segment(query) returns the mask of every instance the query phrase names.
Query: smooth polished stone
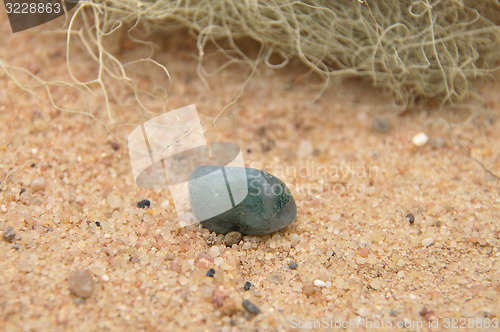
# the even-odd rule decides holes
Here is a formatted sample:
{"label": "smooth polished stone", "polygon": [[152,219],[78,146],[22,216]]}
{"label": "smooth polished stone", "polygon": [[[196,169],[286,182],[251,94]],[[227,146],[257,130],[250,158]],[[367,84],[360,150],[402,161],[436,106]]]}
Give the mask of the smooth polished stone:
{"label": "smooth polished stone", "polygon": [[295,202],[287,186],[279,179],[274,176],[260,170],[249,168],[213,166],[201,166],[193,171],[188,185],[191,205],[194,214],[203,226],[213,232],[224,234],[234,231],[249,235],[265,235],[276,231],[288,225],[295,219],[297,211]]}

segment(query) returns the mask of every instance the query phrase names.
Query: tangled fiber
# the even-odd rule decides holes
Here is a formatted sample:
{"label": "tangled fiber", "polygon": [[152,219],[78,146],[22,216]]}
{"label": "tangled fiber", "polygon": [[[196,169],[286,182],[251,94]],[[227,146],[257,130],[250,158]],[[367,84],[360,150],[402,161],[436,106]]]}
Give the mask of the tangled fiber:
{"label": "tangled fiber", "polygon": [[[94,82],[82,82],[76,79],[73,84],[83,86],[97,82],[105,89],[102,78],[106,73],[113,79],[121,79],[131,84],[123,65],[104,45],[103,38],[126,26],[130,32],[139,27],[145,32],[168,31],[185,28],[196,37],[200,63],[202,65],[207,45],[213,45],[228,59],[228,63],[243,62],[255,68],[261,65],[277,68],[285,67],[292,58],[296,58],[325,78],[325,87],[335,78],[358,77],[367,78],[376,86],[392,92],[396,101],[404,105],[410,105],[421,99],[458,104],[463,103],[471,94],[470,83],[477,78],[494,75],[499,70],[500,50],[500,0],[317,0],[301,1],[279,0],[218,0],[214,1],[196,0],[87,0],[82,2],[69,24],[68,39],[77,35],[100,67],[99,75]],[[242,38],[249,38],[257,42],[259,56],[251,58],[237,43]],[[168,74],[168,64],[162,65],[149,58],[139,60],[152,62]],[[80,17],[83,26],[75,28]],[[206,73],[200,64],[199,74]]]}
{"label": "tangled fiber", "polygon": [[[328,79],[334,77],[368,77],[374,85],[391,91],[400,102],[411,103],[420,97],[427,99],[435,98],[443,102],[462,102],[467,97],[471,80],[491,74],[498,70],[500,55],[500,2],[496,0],[421,0],[417,1],[385,0],[341,0],[323,1],[319,0],[301,1],[278,0],[270,1],[248,0],[244,1],[222,0],[214,1],[192,0],[179,1],[165,0],[108,0],[102,3],[92,0],[95,28],[97,33],[105,34],[117,26],[117,22],[139,24],[151,31],[185,27],[197,36],[200,57],[204,56],[204,49],[208,42],[229,41],[221,51],[236,61],[248,59],[234,41],[238,38],[248,37],[260,43],[261,48],[257,62],[276,68],[285,66],[291,57],[297,57],[312,69]],[[279,55],[279,63],[272,63],[272,55]]]}

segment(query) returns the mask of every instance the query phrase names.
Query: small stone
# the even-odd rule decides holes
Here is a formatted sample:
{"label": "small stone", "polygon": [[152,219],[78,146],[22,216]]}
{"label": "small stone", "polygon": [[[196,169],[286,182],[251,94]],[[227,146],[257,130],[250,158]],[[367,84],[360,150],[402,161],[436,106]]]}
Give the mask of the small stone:
{"label": "small stone", "polygon": [[427,144],[428,140],[429,140],[428,136],[424,133],[420,133],[416,135],[415,135],[412,140],[413,144],[418,147],[422,147]]}
{"label": "small stone", "polygon": [[289,264],[289,268],[293,270],[297,269],[298,266],[296,262],[293,262]]}
{"label": "small stone", "polygon": [[95,224],[97,227],[101,227],[101,225],[99,221],[96,221]]}
{"label": "small stone", "polygon": [[296,204],[287,186],[279,179],[263,171],[250,168],[211,166],[200,166],[192,173],[188,185],[192,210],[202,226],[216,233],[225,234],[234,231],[250,235],[263,235],[272,233],[287,226],[295,219],[297,212]]}
{"label": "small stone", "polygon": [[299,242],[300,240],[300,236],[298,234],[292,233],[294,234],[291,234],[289,238],[291,242],[295,244]]}
{"label": "small stone", "polygon": [[195,260],[196,264],[199,268],[206,269],[213,265],[213,259],[210,255],[205,252],[200,252],[197,256]]}
{"label": "small stone", "polygon": [[401,311],[397,309],[393,309],[390,311],[390,315],[393,317],[396,317],[400,312]]}
{"label": "small stone", "polygon": [[32,192],[36,192],[44,190],[46,186],[46,182],[44,178],[40,177],[39,177],[37,178],[36,178],[31,181],[30,188]]}
{"label": "small stone", "polygon": [[77,296],[82,298],[86,298],[90,297],[93,291],[95,286],[95,282],[91,274],[87,271],[78,270],[72,273],[71,273],[68,279],[68,283],[70,291]]}
{"label": "small stone", "polygon": [[170,265],[170,269],[175,272],[179,273],[183,272],[182,271],[180,264],[177,261],[173,260],[172,260]]}
{"label": "small stone", "polygon": [[427,247],[431,245],[434,241],[433,238],[429,238],[431,237],[427,238],[426,238],[421,242],[422,246]]}
{"label": "small stone", "polygon": [[247,291],[251,288],[251,283],[248,281],[246,281],[244,285],[244,290]]}
{"label": "small stone", "polygon": [[427,321],[431,321],[435,319],[435,315],[434,311],[430,311],[425,307],[423,307],[421,311],[419,313],[421,317]]}
{"label": "small stone", "polygon": [[251,248],[252,246],[250,242],[247,242],[243,244],[242,248],[243,250],[247,250]]}
{"label": "small stone", "polygon": [[140,201],[137,203],[137,207],[142,209],[149,208],[150,206],[150,201],[147,199]]}
{"label": "small stone", "polygon": [[257,314],[261,313],[261,310],[254,304],[248,300],[246,299],[244,299],[242,303],[243,307],[249,312],[253,314]]}
{"label": "small stone", "polygon": [[216,270],[212,268],[208,270],[206,274],[208,277],[214,277],[216,271],[214,271]]}
{"label": "small stone", "polygon": [[212,258],[216,258],[220,255],[220,251],[219,247],[214,245],[210,248],[209,253]]}
{"label": "small stone", "polygon": [[372,253],[368,255],[366,262],[369,264],[373,265],[377,263],[378,261],[377,257]]}
{"label": "small stone", "polygon": [[315,280],[314,281],[314,285],[317,287],[321,287],[321,288],[326,286],[326,282],[322,280],[317,279]]}
{"label": "small stone", "polygon": [[367,258],[361,257],[357,257],[356,259],[356,263],[360,265],[361,265],[365,264],[367,260],[365,259]]}
{"label": "small stone", "polygon": [[241,233],[237,231],[227,233],[224,237],[224,242],[226,246],[230,247],[234,244],[238,245],[242,238],[242,234]]}
{"label": "small stone", "polygon": [[216,266],[220,266],[224,263],[224,259],[222,257],[218,257],[214,259],[214,263]]}
{"label": "small stone", "polygon": [[377,290],[381,288],[382,287],[380,278],[377,278],[373,279],[370,283],[370,285],[373,289]]}
{"label": "small stone", "polygon": [[415,220],[415,218],[413,214],[409,213],[406,216],[407,219],[410,224],[413,224]]}
{"label": "small stone", "polygon": [[109,194],[106,200],[108,205],[111,209],[118,209],[122,206],[122,202],[121,198],[113,194]]}
{"label": "small stone", "polygon": [[297,151],[297,157],[299,158],[303,158],[309,156],[313,153],[314,149],[314,147],[311,141],[309,140],[302,140],[299,144],[296,151]]}
{"label": "small stone", "polygon": [[110,143],[112,148],[114,151],[118,151],[120,147],[120,145],[116,142],[112,142]]}
{"label": "small stone", "polygon": [[9,226],[4,230],[3,235],[3,239],[8,242],[12,242],[15,239],[16,233],[13,227]]}
{"label": "small stone", "polygon": [[205,243],[206,241],[207,245],[212,246],[215,244],[216,244],[217,240],[216,234],[212,232],[205,238]]}
{"label": "small stone", "polygon": [[372,122],[371,126],[372,130],[379,132],[384,133],[388,132],[390,129],[390,124],[388,120],[384,118],[375,118]]}
{"label": "small stone", "polygon": [[370,250],[367,248],[364,248],[360,249],[358,253],[362,258],[366,258],[370,254]]}
{"label": "small stone", "polygon": [[313,285],[307,284],[302,287],[302,293],[307,296],[310,296],[314,294],[315,293],[315,289]]}
{"label": "small stone", "polygon": [[84,301],[84,299],[80,297],[76,297],[74,300],[74,303],[77,305],[79,305],[83,303]]}

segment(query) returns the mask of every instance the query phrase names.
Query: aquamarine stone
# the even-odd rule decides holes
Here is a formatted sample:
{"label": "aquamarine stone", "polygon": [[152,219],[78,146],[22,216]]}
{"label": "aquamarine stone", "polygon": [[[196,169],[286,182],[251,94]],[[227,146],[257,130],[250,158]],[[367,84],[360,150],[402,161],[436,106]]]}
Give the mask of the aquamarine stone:
{"label": "aquamarine stone", "polygon": [[295,219],[297,211],[295,202],[287,186],[279,179],[265,172],[251,168],[212,166],[200,166],[192,172],[188,186],[192,211],[202,225],[211,231],[223,234],[233,231],[237,231],[249,235],[265,235],[276,231],[288,225]]}

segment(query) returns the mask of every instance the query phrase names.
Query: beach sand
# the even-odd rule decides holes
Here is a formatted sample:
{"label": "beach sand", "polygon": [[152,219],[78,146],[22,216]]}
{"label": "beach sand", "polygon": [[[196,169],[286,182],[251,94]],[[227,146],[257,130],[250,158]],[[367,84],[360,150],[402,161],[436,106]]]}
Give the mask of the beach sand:
{"label": "beach sand", "polygon": [[[289,227],[265,237],[244,236],[239,245],[224,246],[221,235],[214,236],[198,225],[180,228],[169,190],[142,189],[134,182],[125,138],[144,118],[128,93],[121,104],[111,100],[113,121],[108,120],[102,93],[91,98],[89,110],[99,120],[55,109],[42,86],[26,93],[0,69],[0,235],[10,226],[16,237],[0,238],[0,325],[7,331],[135,330],[158,331],[270,331],[314,327],[385,330],[405,324],[409,330],[439,330],[456,325],[478,330],[498,326],[500,287],[499,241],[500,195],[498,179],[484,171],[467,152],[494,172],[500,173],[500,97],[485,83],[487,103],[456,111],[427,108],[402,113],[387,105],[387,97],[363,82],[352,81],[330,86],[316,102],[322,81],[296,64],[279,71],[263,69],[247,85],[238,101],[212,126],[213,117],[236,96],[249,72],[241,67],[230,67],[209,79],[209,89],[196,74],[196,49],[190,37],[165,37],[154,56],[169,68],[173,83],[167,105],[153,99],[147,102],[158,114],[195,103],[210,141],[231,141],[241,146],[246,166],[266,170],[288,184],[296,200],[299,215]],[[64,35],[41,34],[43,27],[12,35],[4,13],[1,17],[0,60],[26,68],[42,78],[67,79]],[[62,87],[53,89],[54,101],[67,107],[84,105],[84,92]],[[77,76],[95,72],[95,63],[77,53],[73,59]],[[153,66],[141,72],[137,83],[146,88],[163,81]],[[143,50],[124,42],[119,49],[124,59]],[[391,125],[388,132],[373,130],[373,119],[384,119]],[[242,306],[245,298],[262,311],[255,315]],[[430,140],[420,147],[411,140],[421,132]],[[68,281],[75,271],[85,271],[86,278]],[[151,206],[142,210],[135,205],[146,198]],[[216,271],[214,277],[205,276],[210,267]],[[246,281],[252,284],[248,291],[243,290]]]}

